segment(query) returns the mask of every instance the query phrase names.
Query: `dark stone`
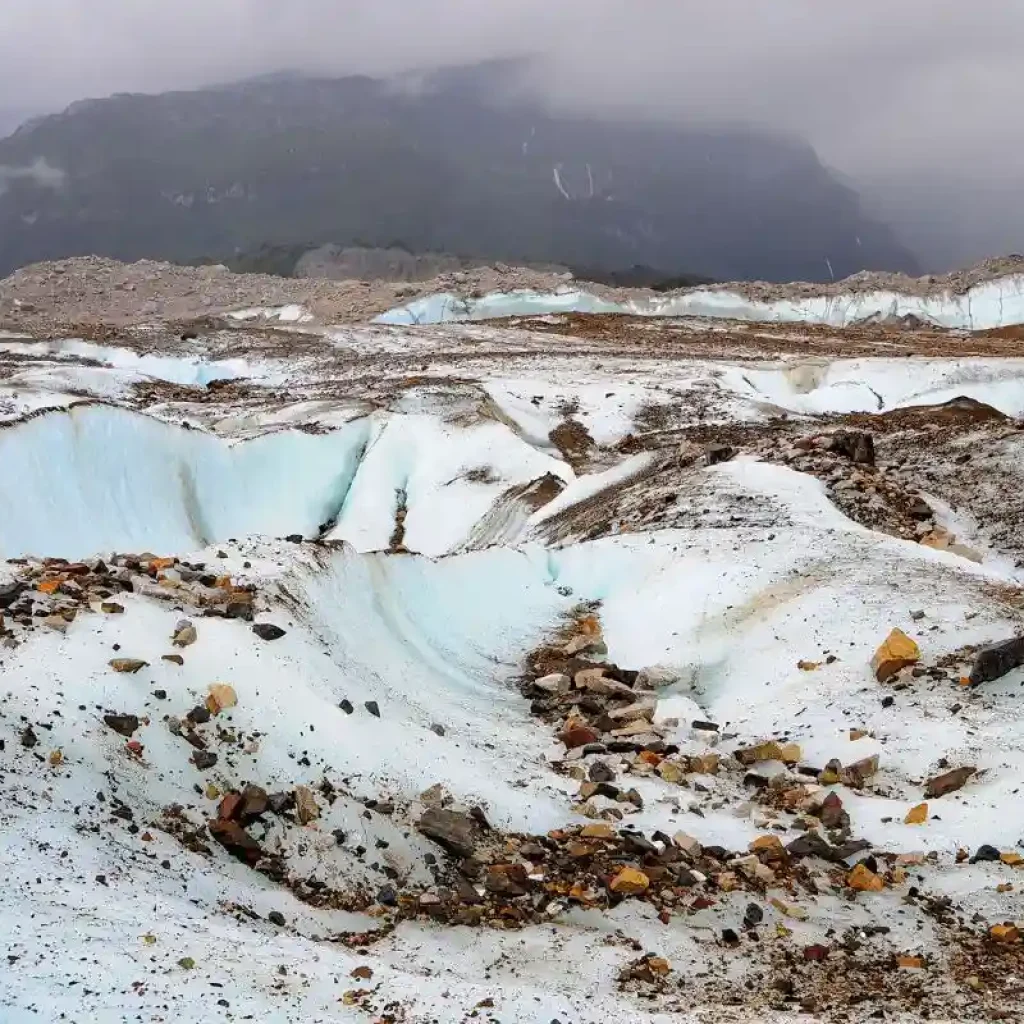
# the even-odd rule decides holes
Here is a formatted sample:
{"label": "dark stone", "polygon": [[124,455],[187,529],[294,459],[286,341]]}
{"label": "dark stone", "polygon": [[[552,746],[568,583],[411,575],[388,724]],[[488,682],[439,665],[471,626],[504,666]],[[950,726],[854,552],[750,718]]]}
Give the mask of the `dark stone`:
{"label": "dark stone", "polygon": [[888,708],[894,705],[895,701],[895,697],[891,696],[887,696],[882,699],[881,704],[882,708]]}
{"label": "dark stone", "polygon": [[815,856],[832,861],[835,856],[835,849],[816,831],[810,831],[798,837],[786,846],[787,852],[794,857],[802,857]]}
{"label": "dark stone", "polygon": [[588,773],[589,780],[596,783],[610,783],[614,781],[616,776],[614,771],[606,762],[600,761],[595,761],[590,766]]}
{"label": "dark stone", "polygon": [[115,714],[106,714],[103,719],[106,725],[114,731],[125,737],[130,737],[139,727],[140,722],[138,716],[125,714],[121,715]]}
{"label": "dark stone", "polygon": [[380,718],[380,711],[378,703],[375,701],[367,701],[363,705],[369,713],[375,717]]}
{"label": "dark stone", "polygon": [[377,892],[376,901],[384,906],[397,906],[398,902],[398,893],[394,886],[389,885],[385,885]]}
{"label": "dark stone", "polygon": [[252,621],[254,614],[254,608],[251,600],[238,598],[227,601],[224,614],[226,618],[248,621]]}
{"label": "dark stone", "polygon": [[259,786],[251,785],[245,787],[241,795],[241,802],[238,812],[238,818],[245,824],[265,814],[269,808],[269,798],[267,792]]}
{"label": "dark stone", "polygon": [[808,961],[817,962],[823,961],[828,958],[830,951],[828,947],[818,944],[814,944],[804,948],[803,953],[804,959]]}
{"label": "dark stone", "polygon": [[445,736],[446,732],[445,727],[439,723],[435,723],[430,726],[430,730],[437,735],[441,737]]}
{"label": "dark stone", "polygon": [[875,465],[875,454],[873,437],[869,432],[861,431],[840,430],[833,435],[828,450],[842,455],[857,463],[871,465]]}
{"label": "dark stone", "polygon": [[344,699],[339,702],[339,708],[349,715],[353,713],[354,709],[352,702],[347,699]]}
{"label": "dark stone", "polygon": [[749,903],[746,909],[743,923],[746,928],[752,928],[761,923],[764,918],[764,912],[762,908],[755,903]]}
{"label": "dark stone", "polygon": [[302,534],[292,534],[285,537],[285,540],[290,543],[299,544],[303,542],[304,538]]}
{"label": "dark stone", "polygon": [[154,698],[160,700],[167,700],[167,694],[166,690],[160,689],[156,689],[153,693]]}
{"label": "dark stone", "polygon": [[722,939],[725,944],[731,946],[738,945],[740,941],[739,936],[734,929],[728,928],[722,929]]}
{"label": "dark stone", "polygon": [[20,742],[23,747],[30,749],[37,745],[38,739],[31,725],[24,727],[20,735]]}
{"label": "dark stone", "polygon": [[10,608],[27,588],[25,583],[18,581],[13,581],[8,583],[0,584],[0,608]]}
{"label": "dark stone", "polygon": [[286,635],[286,631],[276,625],[269,623],[259,623],[252,626],[252,631],[259,637],[265,641],[274,641]]}
{"label": "dark stone", "polygon": [[278,911],[272,911],[266,916],[269,922],[279,927],[284,927],[286,923],[286,919],[282,913]]}
{"label": "dark stone", "polygon": [[295,803],[294,791],[273,793],[268,796],[268,805],[270,810],[275,814],[280,815],[294,807]]}
{"label": "dark stone", "polygon": [[708,446],[705,450],[705,457],[708,465],[711,466],[729,461],[735,456],[735,451],[730,445],[722,443],[717,443]]}
{"label": "dark stone", "polygon": [[987,862],[999,862],[1001,858],[1001,854],[999,850],[993,846],[986,844],[979,847],[975,854],[971,859],[970,863]]}
{"label": "dark stone", "polygon": [[211,717],[211,712],[204,706],[198,705],[190,710],[187,715],[188,720],[196,724],[203,724],[209,722]]}
{"label": "dark stone", "polygon": [[193,755],[192,760],[196,768],[201,771],[210,769],[217,763],[218,757],[215,753],[201,750],[197,750]]}
{"label": "dark stone", "polygon": [[718,732],[721,727],[717,724],[700,720],[695,720],[691,722],[691,728],[701,731],[711,731]]}
{"label": "dark stone", "polygon": [[475,854],[478,825],[469,815],[440,808],[430,808],[422,816],[417,824],[417,829],[424,835],[438,843],[451,853],[461,858],[470,858]]}
{"label": "dark stone", "polygon": [[973,686],[1000,678],[1012,670],[1024,664],[1024,637],[1017,637],[986,648],[978,653],[970,674],[970,681]]}

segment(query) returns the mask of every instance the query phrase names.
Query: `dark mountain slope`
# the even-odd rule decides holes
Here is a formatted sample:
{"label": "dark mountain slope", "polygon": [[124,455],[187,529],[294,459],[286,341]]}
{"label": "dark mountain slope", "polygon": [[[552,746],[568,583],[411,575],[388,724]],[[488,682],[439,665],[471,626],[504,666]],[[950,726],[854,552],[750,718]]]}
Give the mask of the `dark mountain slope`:
{"label": "dark mountain slope", "polygon": [[365,78],[329,79],[278,77],[226,87],[154,96],[126,95],[75,104],[62,114],[32,121],[0,144],[0,274],[31,261],[92,253],[127,259],[158,257],[181,261],[234,254],[267,245],[359,244],[445,252],[494,260],[547,262],[612,271],[640,265],[719,278],[828,279],[866,268],[915,270],[914,260],[886,228],[864,216],[856,193],[836,182],[806,144],[748,131],[605,122],[551,115],[528,103],[486,102],[479,75],[437,77],[431,88],[415,93]]}

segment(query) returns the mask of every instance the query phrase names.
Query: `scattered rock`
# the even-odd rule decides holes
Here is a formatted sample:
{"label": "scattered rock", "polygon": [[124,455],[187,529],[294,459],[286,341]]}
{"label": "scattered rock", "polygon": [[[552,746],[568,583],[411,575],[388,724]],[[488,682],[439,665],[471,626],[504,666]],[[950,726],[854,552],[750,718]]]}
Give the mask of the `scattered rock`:
{"label": "scattered rock", "polygon": [[223,819],[214,819],[207,822],[209,834],[233,856],[253,866],[263,857],[263,851],[259,843],[248,834],[237,822]]}
{"label": "scattered rock", "polygon": [[320,817],[321,811],[313,792],[308,786],[300,785],[294,789],[296,818],[300,825],[305,825]]}
{"label": "scattered rock", "polygon": [[168,655],[162,655],[162,660],[176,665],[180,667],[184,665],[184,660],[182,656],[177,654],[170,654]]}
{"label": "scattered rock", "polygon": [[238,701],[236,692],[232,686],[222,683],[215,683],[210,686],[208,695],[205,704],[211,715],[215,715],[226,709],[236,706]]}
{"label": "scattered rock", "polygon": [[610,883],[609,888],[614,892],[621,895],[639,895],[646,891],[650,884],[650,879],[645,873],[637,869],[628,866],[621,869]]}
{"label": "scattered rock", "polygon": [[850,872],[847,877],[847,884],[854,890],[866,892],[879,892],[884,890],[885,884],[882,878],[871,870],[863,863],[858,863]]}
{"label": "scattered rock", "polygon": [[203,750],[195,750],[191,759],[196,768],[201,771],[208,770],[216,765],[218,758],[216,753]]}
{"label": "scattered rock", "polygon": [[381,717],[378,703],[375,701],[366,701],[364,704],[365,709],[372,715],[377,718]]}
{"label": "scattered rock", "polygon": [[286,924],[286,920],[282,912],[276,911],[270,911],[267,916],[267,920],[271,923],[279,927],[284,927]]}
{"label": "scattered rock", "polygon": [[138,716],[127,714],[105,714],[103,717],[105,724],[114,731],[125,737],[131,737],[134,732],[139,728],[140,722]]}
{"label": "scattered rock", "polygon": [[735,456],[735,449],[727,444],[721,443],[709,445],[705,450],[705,458],[708,466],[712,466],[730,461]]}
{"label": "scattered rock", "polygon": [[438,807],[431,807],[426,810],[417,823],[417,829],[424,835],[438,843],[457,857],[469,858],[474,855],[477,843],[478,826],[475,820],[466,814]]}
{"label": "scattered rock", "polygon": [[885,641],[877,650],[871,661],[871,666],[878,682],[886,682],[894,676],[903,668],[917,663],[920,659],[920,651],[917,643],[899,629],[894,628]]}
{"label": "scattered rock", "polygon": [[430,730],[437,735],[441,737],[445,736],[446,732],[445,728],[442,724],[434,723],[430,725]]}
{"label": "scattered rock", "polygon": [[19,737],[21,746],[27,749],[33,749],[38,743],[38,738],[31,725],[27,725],[21,732]]}
{"label": "scattered rock", "polygon": [[802,754],[800,746],[794,743],[781,744],[776,741],[772,740],[760,743],[754,746],[740,749],[735,752],[735,757],[744,765],[750,765],[758,762],[775,760],[790,764],[800,762]]}
{"label": "scattered rock", "polygon": [[115,672],[127,674],[136,674],[143,668],[148,666],[147,662],[143,660],[130,658],[115,658],[110,661],[109,665]]}
{"label": "scattered rock", "polygon": [[974,766],[966,766],[952,770],[928,780],[925,789],[925,797],[929,799],[935,799],[959,790],[976,774],[977,770]]}
{"label": "scattered rock", "polygon": [[184,648],[195,643],[197,639],[197,629],[189,622],[185,621],[184,623],[179,623],[178,627],[172,638],[173,645],[180,648]]}
{"label": "scattered rock", "polygon": [[102,612],[106,614],[123,614],[125,610],[121,604],[114,602],[102,602],[100,606]]}
{"label": "scattered rock", "polygon": [[971,685],[976,686],[982,683],[996,680],[1024,664],[1024,637],[1017,637],[985,648],[977,654],[969,676]]}
{"label": "scattered rock", "polygon": [[258,623],[252,626],[252,632],[265,641],[273,641],[281,638],[287,634],[285,630],[273,624],[267,623]]}
{"label": "scattered rock", "polygon": [[870,433],[863,431],[840,430],[833,433],[829,446],[829,450],[842,455],[855,463],[869,465],[875,465],[875,453],[873,437]]}
{"label": "scattered rock", "polygon": [[904,823],[910,825],[917,825],[927,823],[929,809],[927,803],[921,803],[912,808],[907,814],[904,819]]}

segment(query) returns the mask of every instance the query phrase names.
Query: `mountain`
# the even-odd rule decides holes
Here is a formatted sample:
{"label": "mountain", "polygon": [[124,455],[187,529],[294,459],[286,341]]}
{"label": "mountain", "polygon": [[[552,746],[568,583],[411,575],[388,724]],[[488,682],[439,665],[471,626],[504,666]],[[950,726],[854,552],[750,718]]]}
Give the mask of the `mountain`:
{"label": "mountain", "polygon": [[867,268],[916,271],[914,259],[883,226],[864,215],[857,194],[830,175],[808,144],[747,129],[692,127],[593,119],[547,112],[534,102],[503,94],[491,69],[473,67],[397,84],[358,77],[335,79],[277,76],[198,91],[113,97],[76,103],[63,113],[30,122],[0,143],[0,274],[31,261],[94,253],[120,258],[223,259],[264,246],[360,245],[515,262],[554,263],[611,272],[640,267],[726,279],[827,280]]}

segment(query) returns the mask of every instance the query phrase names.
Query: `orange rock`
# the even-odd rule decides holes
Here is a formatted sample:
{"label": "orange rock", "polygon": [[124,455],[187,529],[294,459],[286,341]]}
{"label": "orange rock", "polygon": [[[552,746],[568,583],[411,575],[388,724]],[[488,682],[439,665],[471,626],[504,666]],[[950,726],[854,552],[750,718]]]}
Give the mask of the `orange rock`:
{"label": "orange rock", "polygon": [[656,767],[662,760],[662,756],[652,751],[643,750],[638,756],[641,761]]}
{"label": "orange rock", "polygon": [[815,671],[821,667],[822,662],[815,662],[804,660],[800,660],[797,664],[798,669],[807,672]]}
{"label": "orange rock", "polygon": [[577,621],[577,625],[580,632],[585,635],[595,637],[601,635],[601,629],[597,617],[593,616],[587,616]]}
{"label": "orange rock", "polygon": [[1014,943],[1020,940],[1021,936],[1020,930],[1012,924],[998,924],[991,927],[989,934],[994,941],[1002,943]]}
{"label": "orange rock", "polygon": [[671,970],[670,964],[668,960],[662,957],[650,957],[647,961],[647,966],[652,973],[663,975],[668,974]]}
{"label": "orange rock", "polygon": [[916,642],[909,637],[900,629],[894,628],[875,654],[871,661],[871,666],[878,682],[884,682],[892,678],[903,668],[914,664],[920,660],[920,650]]}
{"label": "orange rock", "polygon": [[925,964],[922,957],[910,955],[899,955],[897,959],[898,966],[902,968],[915,969],[923,969]]}
{"label": "orange rock", "polygon": [[611,882],[610,887],[613,892],[623,895],[639,895],[646,891],[651,883],[648,876],[641,871],[630,867],[623,867]]}
{"label": "orange rock", "polygon": [[871,892],[881,892],[885,887],[883,879],[869,869],[862,863],[858,863],[851,871],[847,877],[847,884],[852,888],[858,891]]}
{"label": "orange rock", "polygon": [[921,803],[912,808],[905,817],[904,823],[910,825],[916,825],[923,824],[928,820],[928,803]]}
{"label": "orange rock", "polygon": [[783,860],[788,856],[780,838],[775,835],[763,835],[751,842],[748,848],[749,852],[756,854],[769,862]]}
{"label": "orange rock", "polygon": [[44,594],[52,594],[56,592],[63,581],[60,579],[53,579],[51,580],[44,580],[38,584],[37,589]]}
{"label": "orange rock", "polygon": [[596,823],[584,827],[579,834],[583,838],[612,839],[615,835],[615,831],[610,824]]}
{"label": "orange rock", "polygon": [[210,686],[209,693],[205,703],[211,714],[217,714],[221,711],[235,706],[238,702],[237,695],[233,687],[223,683],[215,683]]}
{"label": "orange rock", "polygon": [[172,568],[177,560],[172,557],[159,557],[152,559],[149,563],[149,567],[150,569],[158,572],[165,569]]}
{"label": "orange rock", "polygon": [[1001,853],[1000,858],[1002,863],[1012,867],[1016,867],[1024,864],[1024,857],[1012,851]]}
{"label": "orange rock", "polygon": [[849,734],[849,738],[851,742],[857,741],[867,736],[868,732],[863,729],[855,728],[850,730]]}

